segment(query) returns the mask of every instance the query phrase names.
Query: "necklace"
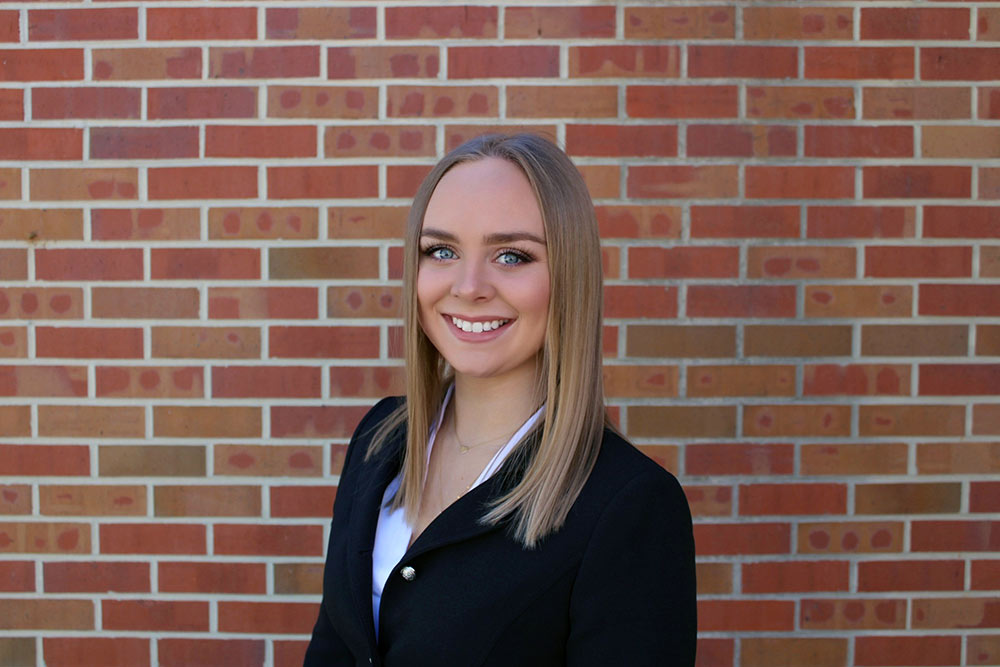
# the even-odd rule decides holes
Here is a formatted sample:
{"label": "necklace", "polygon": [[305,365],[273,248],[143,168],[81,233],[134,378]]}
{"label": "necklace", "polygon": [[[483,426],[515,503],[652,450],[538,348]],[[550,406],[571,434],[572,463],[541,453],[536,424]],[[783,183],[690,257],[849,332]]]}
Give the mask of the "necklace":
{"label": "necklace", "polygon": [[480,442],[471,444],[464,444],[457,434],[457,416],[453,414],[451,422],[451,430],[456,443],[458,444],[460,453],[464,454],[474,449],[490,444],[494,444],[509,439],[512,433]]}

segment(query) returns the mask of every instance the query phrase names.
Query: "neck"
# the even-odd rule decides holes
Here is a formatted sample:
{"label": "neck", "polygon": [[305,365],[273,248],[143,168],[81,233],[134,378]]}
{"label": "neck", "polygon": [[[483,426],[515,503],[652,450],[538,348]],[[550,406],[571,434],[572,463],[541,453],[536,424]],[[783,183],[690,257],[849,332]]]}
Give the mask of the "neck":
{"label": "neck", "polygon": [[511,373],[499,378],[479,378],[456,374],[454,391],[451,401],[453,419],[457,419],[459,437],[464,441],[482,441],[509,433],[529,418],[538,408],[535,399],[535,371],[533,367],[522,373]]}

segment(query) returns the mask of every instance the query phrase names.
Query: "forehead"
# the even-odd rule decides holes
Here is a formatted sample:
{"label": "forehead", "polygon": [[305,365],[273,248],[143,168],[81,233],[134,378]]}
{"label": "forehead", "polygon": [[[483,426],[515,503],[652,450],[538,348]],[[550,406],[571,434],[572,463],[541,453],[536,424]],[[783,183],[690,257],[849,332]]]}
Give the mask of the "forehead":
{"label": "forehead", "polygon": [[442,177],[430,198],[424,217],[424,226],[447,229],[455,233],[476,227],[485,233],[500,231],[525,231],[544,237],[542,216],[533,190],[527,178],[518,166],[505,160],[491,157],[456,165]]}

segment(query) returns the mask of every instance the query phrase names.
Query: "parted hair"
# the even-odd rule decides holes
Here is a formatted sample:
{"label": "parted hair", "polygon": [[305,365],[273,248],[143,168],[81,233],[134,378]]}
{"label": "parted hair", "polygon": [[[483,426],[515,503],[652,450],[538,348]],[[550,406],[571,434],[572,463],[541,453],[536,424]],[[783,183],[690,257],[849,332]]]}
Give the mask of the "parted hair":
{"label": "parted hair", "polygon": [[564,152],[548,140],[529,134],[479,136],[461,145],[438,162],[421,184],[410,209],[405,234],[403,284],[404,350],[406,370],[406,401],[377,429],[366,456],[376,453],[403,425],[407,436],[402,461],[402,484],[391,502],[394,508],[403,507],[408,522],[415,523],[426,469],[427,440],[451,378],[448,365],[424,333],[419,322],[416,283],[420,257],[419,240],[428,203],[440,179],[454,166],[486,158],[501,158],[519,167],[532,187],[542,216],[547,249],[550,289],[547,321],[536,386],[536,405],[545,404],[544,416],[510,456],[521,460],[519,480],[495,501],[481,520],[491,524],[510,519],[513,536],[529,549],[545,536],[559,529],[589,476],[598,455],[606,422],[601,363],[602,267],[597,220],[591,198],[582,177]]}

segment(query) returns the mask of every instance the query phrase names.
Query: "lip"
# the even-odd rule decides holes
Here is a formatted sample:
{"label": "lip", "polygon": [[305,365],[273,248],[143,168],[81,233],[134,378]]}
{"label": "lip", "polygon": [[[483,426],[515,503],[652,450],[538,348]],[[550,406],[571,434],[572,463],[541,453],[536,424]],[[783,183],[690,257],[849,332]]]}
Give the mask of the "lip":
{"label": "lip", "polygon": [[[494,340],[505,333],[508,329],[510,325],[514,323],[516,319],[500,317],[484,317],[472,318],[449,314],[441,314],[449,331],[460,341],[474,343],[484,343]],[[496,329],[481,333],[466,332],[456,326],[452,321],[452,317],[456,317],[471,322],[486,322],[496,320],[508,319],[508,322]]]}

